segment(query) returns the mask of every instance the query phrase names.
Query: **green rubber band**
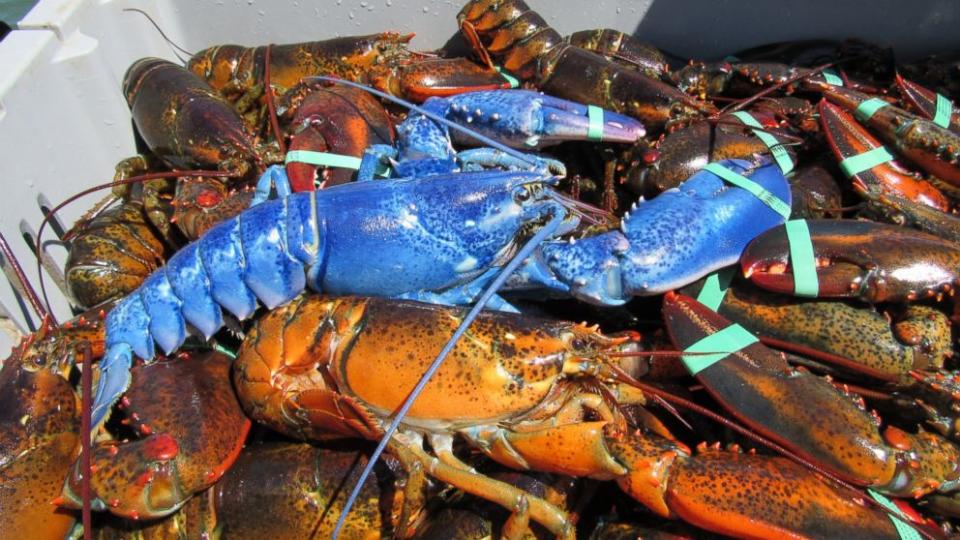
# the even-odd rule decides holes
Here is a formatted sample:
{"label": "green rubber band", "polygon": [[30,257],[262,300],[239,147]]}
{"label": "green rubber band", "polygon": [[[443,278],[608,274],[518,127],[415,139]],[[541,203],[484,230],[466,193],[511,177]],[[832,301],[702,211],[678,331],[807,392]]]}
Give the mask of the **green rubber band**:
{"label": "green rubber band", "polygon": [[785,218],[789,218],[791,211],[790,205],[785,202],[755,182],[746,177],[739,174],[716,163],[709,163],[703,169],[715,174],[731,184],[746,190],[772,209]]}
{"label": "green rubber band", "polygon": [[877,166],[893,160],[893,156],[889,153],[885,147],[881,146],[866,152],[846,158],[840,162],[840,169],[849,177],[871,169]]}
{"label": "green rubber band", "polygon": [[740,62],[739,58],[733,55],[728,55],[722,59],[724,60],[722,61],[729,62]]}
{"label": "green rubber band", "polygon": [[695,375],[731,354],[759,341],[758,338],[738,324],[733,324],[725,328],[703,338],[685,349],[683,353],[713,353],[711,354],[681,355],[682,361],[691,375]]}
{"label": "green rubber band", "polygon": [[514,89],[520,86],[519,80],[504,70],[499,66],[495,66],[496,71],[510,84],[510,88]]}
{"label": "green rubber band", "polygon": [[604,114],[604,110],[598,106],[592,105],[587,105],[588,123],[588,131],[587,136],[588,140],[599,141],[603,141]]}
{"label": "green rubber band", "polygon": [[736,268],[736,266],[729,266],[709,275],[706,279],[704,284],[697,297],[697,301],[704,305],[713,311],[717,311],[723,300],[731,282]]}
{"label": "green rubber band", "polygon": [[233,359],[235,359],[237,355],[232,351],[221,345],[222,344],[216,343],[218,344],[214,344],[214,350],[221,353],[226,355]]}
{"label": "green rubber band", "polygon": [[951,120],[953,106],[951,101],[944,96],[938,93],[936,97],[936,112],[933,121],[935,124],[943,128],[948,128]]}
{"label": "green rubber band", "polygon": [[292,150],[287,153],[285,159],[285,163],[291,163],[296,162],[328,167],[335,168],[342,168],[355,170],[359,170],[361,162],[361,158],[343,155],[305,150]]}
{"label": "green rubber band", "polygon": [[[902,540],[922,540],[922,537],[916,529],[900,518],[890,515],[889,517],[893,523],[899,535]],[[908,519],[902,510],[884,496],[868,488],[867,492],[875,501],[885,508],[893,512],[904,519]]]}
{"label": "green rubber band", "polygon": [[794,281],[794,294],[798,296],[815,297],[819,294],[819,284],[816,269],[816,262],[808,226],[805,220],[792,220],[785,223],[786,233],[790,251],[790,260]]}
{"label": "green rubber band", "polygon": [[834,70],[830,69],[824,69],[821,73],[827,83],[836,86],[843,86],[843,80]]}
{"label": "green rubber band", "polygon": [[857,119],[861,121],[867,121],[880,109],[889,105],[886,101],[878,98],[872,98],[863,102],[855,109],[854,114]]}
{"label": "green rubber band", "polygon": [[784,175],[788,174],[794,169],[794,164],[784,146],[772,135],[762,130],[762,125],[749,113],[745,111],[738,111],[732,114],[739,119],[746,125],[754,128],[753,133],[767,146]]}

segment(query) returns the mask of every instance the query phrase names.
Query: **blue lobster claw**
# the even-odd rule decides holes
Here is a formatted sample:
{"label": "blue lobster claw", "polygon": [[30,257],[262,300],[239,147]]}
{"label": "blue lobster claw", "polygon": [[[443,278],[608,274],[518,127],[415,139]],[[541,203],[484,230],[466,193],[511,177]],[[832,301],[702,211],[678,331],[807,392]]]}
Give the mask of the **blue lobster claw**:
{"label": "blue lobster claw", "polygon": [[[526,90],[499,90],[472,92],[446,98],[431,98],[421,107],[427,112],[463,126],[506,146],[523,149],[535,149],[569,140],[633,143],[645,135],[645,129],[639,121],[623,115]],[[397,177],[413,177],[462,171],[476,171],[494,168],[565,176],[565,166],[559,161],[534,155],[522,159],[491,148],[479,148],[458,153],[454,149],[451,141],[476,146],[477,140],[456,130],[451,130],[420,113],[412,113],[397,128],[397,148],[381,145],[370,148],[364,157],[358,180],[372,179],[370,172],[377,165],[391,165]]]}
{"label": "blue lobster claw", "polygon": [[[745,189],[729,186],[713,172],[704,170],[695,174],[677,188],[666,191],[652,200],[637,204],[624,216],[619,229],[576,240],[544,242],[536,256],[530,258],[523,269],[524,289],[533,282],[550,289],[568,293],[587,302],[600,305],[617,305],[625,303],[633,296],[658,294],[684,286],[712,272],[735,263],[749,242],[768,229],[783,223],[786,218]],[[789,207],[791,199],[789,184],[776,164],[763,162],[758,166],[745,160],[727,160],[718,164],[750,179]]]}
{"label": "blue lobster claw", "polygon": [[[447,98],[432,98],[425,102],[424,107],[462,125],[468,125],[474,130],[514,148],[537,149],[567,141],[583,141],[592,140],[617,143],[635,143],[646,134],[643,124],[636,119],[599,108],[585,105],[528,90],[496,90],[465,93]],[[452,132],[453,141],[461,144],[476,145],[475,140],[459,132]]]}

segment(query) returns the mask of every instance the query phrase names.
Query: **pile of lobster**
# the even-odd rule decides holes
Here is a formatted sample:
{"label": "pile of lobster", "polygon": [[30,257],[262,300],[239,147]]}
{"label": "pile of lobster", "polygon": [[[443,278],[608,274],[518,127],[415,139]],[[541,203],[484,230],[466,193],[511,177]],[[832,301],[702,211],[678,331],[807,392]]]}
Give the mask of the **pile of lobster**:
{"label": "pile of lobster", "polygon": [[859,42],[788,42],[739,52],[723,61],[679,64],[651,45],[610,29],[561,36],[521,0],[470,0],[457,19],[471,58],[410,51],[409,37],[391,33],[292,45],[211,47],[181,65],[150,57],[132,64],[122,84],[143,153],[118,164],[112,194],[63,237],[70,245],[65,292],[82,315],[57,325],[38,298],[30,300],[45,324],[21,343],[0,369],[0,537],[195,538],[378,538],[592,537],[939,538],[960,533],[960,372],[954,357],[955,289],[960,283],[960,115],[953,71],[894,64],[891,52]]}

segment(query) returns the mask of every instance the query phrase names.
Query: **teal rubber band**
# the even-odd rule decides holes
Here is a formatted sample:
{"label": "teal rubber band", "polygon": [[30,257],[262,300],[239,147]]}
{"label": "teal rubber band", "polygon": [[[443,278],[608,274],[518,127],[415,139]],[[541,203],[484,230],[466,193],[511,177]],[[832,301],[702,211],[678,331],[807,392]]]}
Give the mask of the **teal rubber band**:
{"label": "teal rubber band", "polygon": [[697,297],[697,301],[704,305],[713,311],[717,311],[723,300],[731,282],[736,268],[736,266],[730,266],[711,274],[707,277],[703,286]]}
{"label": "teal rubber band", "polygon": [[682,361],[691,375],[695,375],[731,354],[759,341],[758,338],[738,324],[733,324],[725,328],[703,338],[685,349],[683,353],[713,353],[711,354],[681,355]]}
{"label": "teal rubber band", "polygon": [[299,162],[314,165],[355,170],[359,170],[361,162],[361,158],[343,155],[305,150],[292,150],[287,153],[285,159],[285,163]]}
{"label": "teal rubber band", "polygon": [[510,84],[510,88],[514,89],[520,86],[519,80],[509,73],[504,70],[499,66],[495,66],[496,71]]}
{"label": "teal rubber band", "polygon": [[866,152],[846,158],[840,162],[840,169],[849,177],[871,169],[881,164],[894,160],[893,156],[889,153],[885,147],[881,146]]}
{"label": "teal rubber band", "polygon": [[[922,540],[922,537],[916,529],[903,520],[891,515],[889,517],[893,523],[899,535],[902,540]],[[867,492],[875,501],[885,508],[893,512],[902,518],[907,519],[903,511],[888,499],[882,495],[868,488]]]}
{"label": "teal rubber band", "polygon": [[746,177],[739,174],[716,163],[709,163],[703,169],[715,174],[731,184],[746,190],[772,209],[785,218],[789,218],[791,211],[790,205],[785,202],[755,182]]}
{"label": "teal rubber band", "polygon": [[588,131],[587,136],[588,140],[602,141],[604,122],[604,110],[598,106],[592,105],[587,105],[588,123]]}
{"label": "teal rubber band", "polygon": [[816,269],[816,262],[808,226],[805,220],[792,220],[785,223],[786,233],[790,251],[790,260],[794,281],[794,294],[798,296],[815,297],[819,294],[819,284]]}
{"label": "teal rubber band", "polygon": [[951,101],[944,96],[938,93],[936,97],[936,112],[933,121],[935,124],[943,128],[948,128],[951,120],[953,106]]}
{"label": "teal rubber band", "polygon": [[740,60],[739,58],[733,55],[728,55],[723,58],[723,61],[728,62],[739,62]]}
{"label": "teal rubber band", "polygon": [[753,133],[767,146],[784,175],[790,174],[794,167],[793,161],[783,145],[772,135],[762,130],[762,125],[749,113],[745,111],[738,111],[732,114],[739,119],[747,126],[754,128]]}
{"label": "teal rubber band", "polygon": [[832,85],[837,86],[843,86],[843,80],[834,70],[830,69],[826,69],[821,72],[826,82]]}
{"label": "teal rubber band", "polygon": [[861,121],[867,121],[880,109],[889,105],[886,101],[878,98],[872,98],[863,102],[855,109],[854,114],[857,119]]}
{"label": "teal rubber band", "polygon": [[219,344],[214,344],[214,350],[228,356],[232,359],[235,359],[237,355],[234,352]]}

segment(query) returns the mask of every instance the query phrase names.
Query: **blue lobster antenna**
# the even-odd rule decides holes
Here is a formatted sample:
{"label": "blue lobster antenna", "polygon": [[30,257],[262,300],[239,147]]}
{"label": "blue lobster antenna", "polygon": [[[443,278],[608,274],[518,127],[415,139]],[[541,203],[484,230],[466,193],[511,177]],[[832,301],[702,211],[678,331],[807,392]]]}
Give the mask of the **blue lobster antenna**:
{"label": "blue lobster antenna", "polygon": [[[426,370],[399,409],[369,459],[353,488],[336,523],[332,537],[336,540],[339,536],[347,516],[358,498],[362,488],[384,450],[415,401],[456,344],[496,292],[524,260],[547,238],[557,232],[564,219],[564,215],[552,215],[544,227],[528,240],[487,287],[446,344]],[[316,76],[307,79],[324,81],[354,87],[408,108],[450,128],[466,134],[485,144],[531,164],[535,165],[529,156],[408,102],[362,84],[326,76]]]}

